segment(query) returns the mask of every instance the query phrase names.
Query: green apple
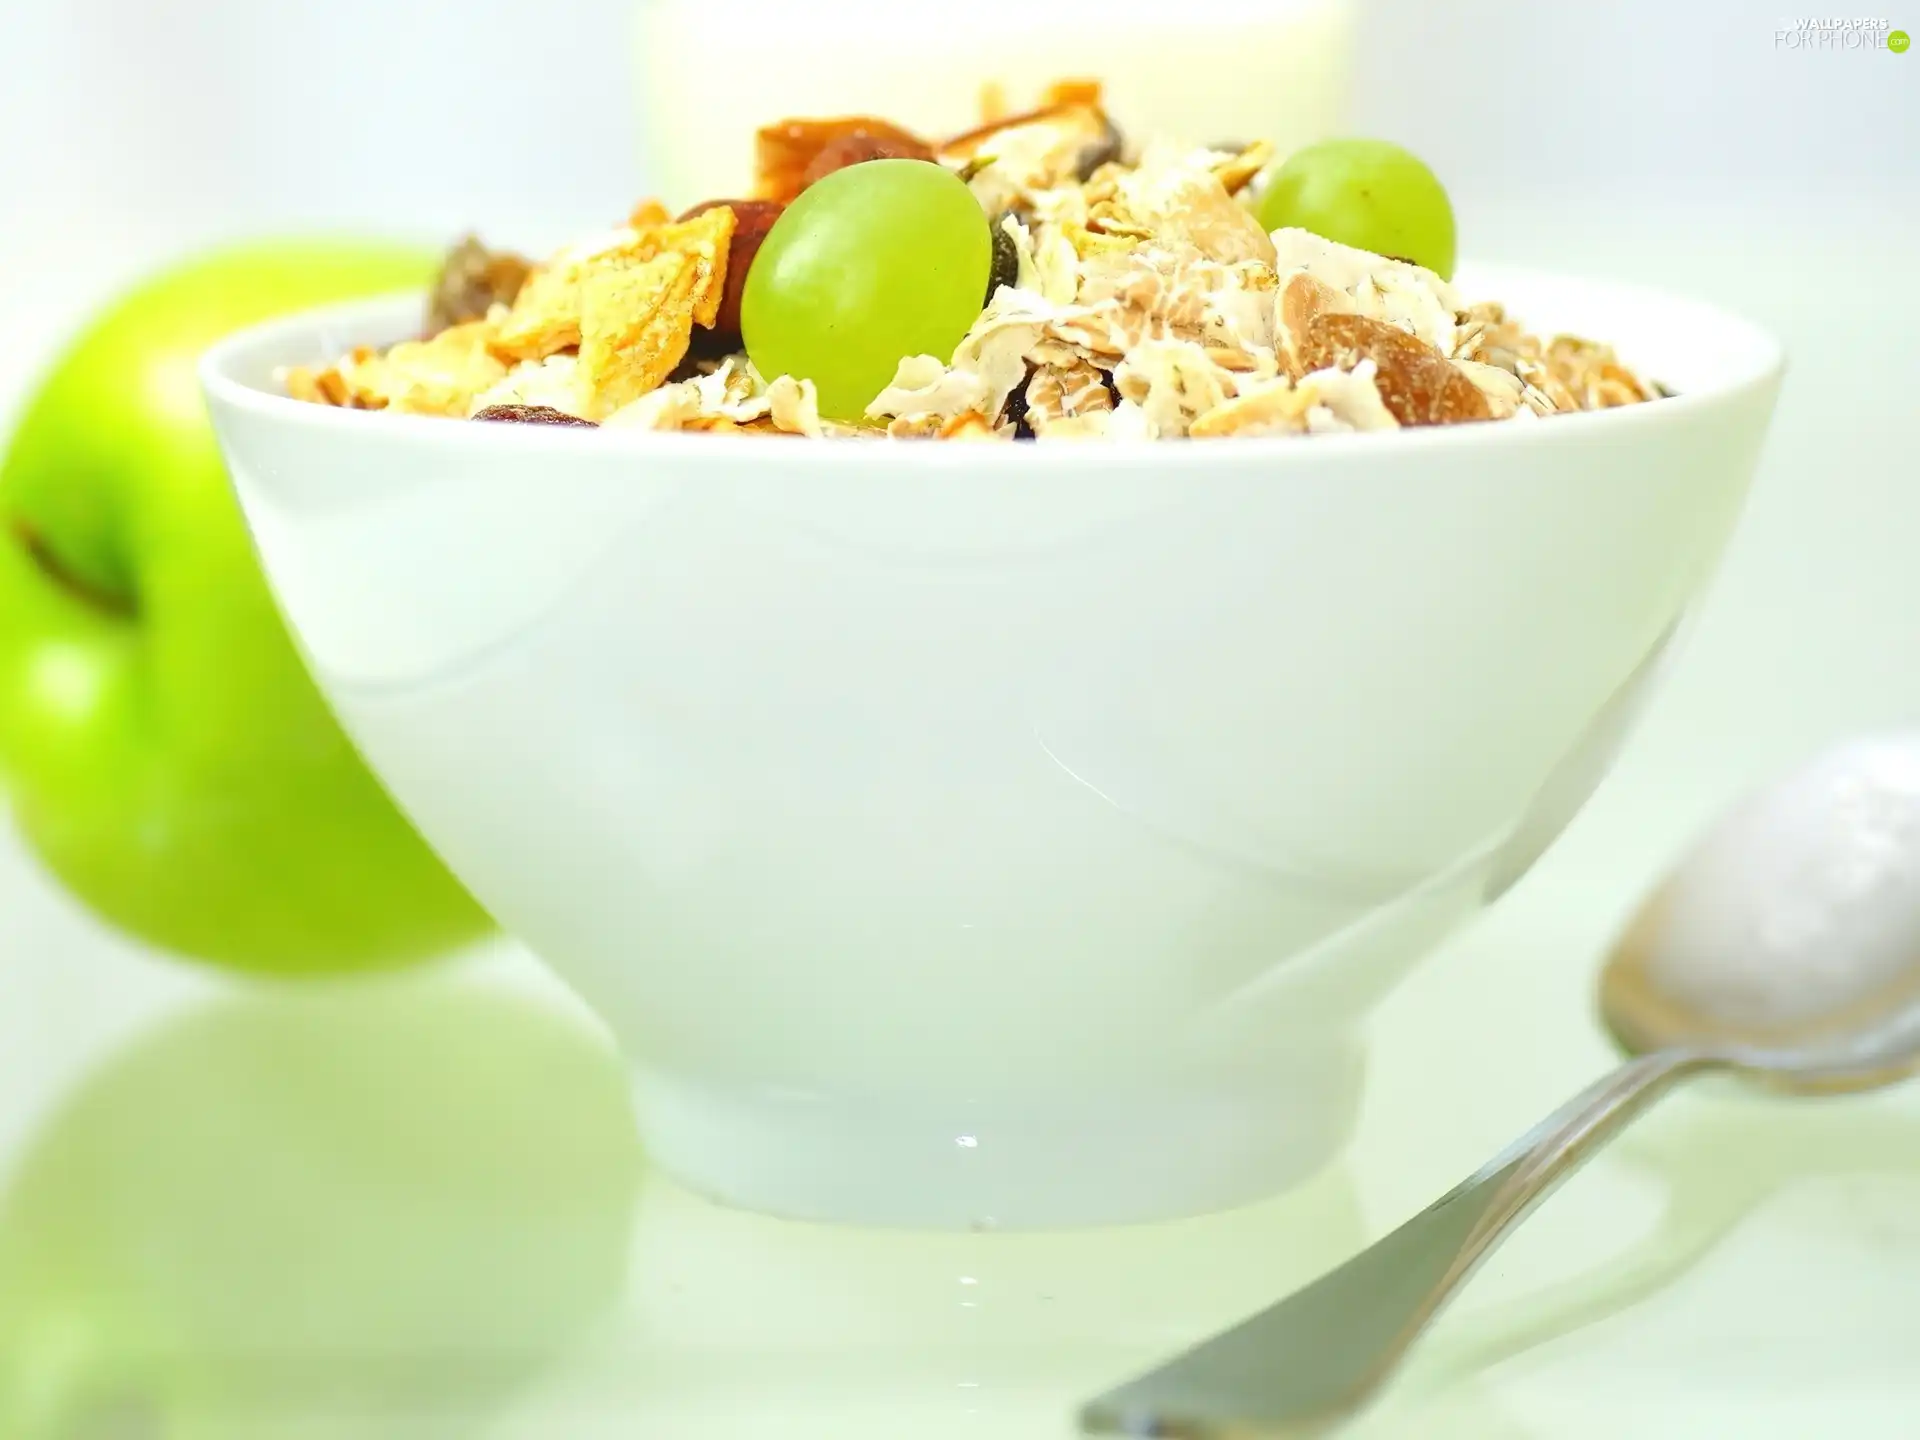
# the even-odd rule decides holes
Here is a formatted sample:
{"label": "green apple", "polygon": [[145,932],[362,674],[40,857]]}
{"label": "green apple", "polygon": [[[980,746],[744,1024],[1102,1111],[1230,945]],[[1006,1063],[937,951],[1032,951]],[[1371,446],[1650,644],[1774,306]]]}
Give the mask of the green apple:
{"label": "green apple", "polygon": [[590,1029],[527,1000],[463,984],[405,985],[349,994],[226,1001],[144,1036],[85,1083],[28,1145],[0,1203],[0,1434],[11,1440],[139,1436],[162,1440],[372,1440],[470,1437],[520,1387],[564,1356],[623,1294],[641,1167],[623,1066]]}
{"label": "green apple", "polygon": [[341,731],[297,656],[261,574],[203,407],[194,366],[208,344],[243,326],[309,306],[430,284],[434,257],[404,246],[295,241],[233,248],[165,272],[129,294],[81,334],[30,401],[0,469],[0,775],[25,835],[49,869],[108,921],[160,947],[205,960],[273,974],[378,969],[438,954],[484,934],[490,922],[393,805]]}

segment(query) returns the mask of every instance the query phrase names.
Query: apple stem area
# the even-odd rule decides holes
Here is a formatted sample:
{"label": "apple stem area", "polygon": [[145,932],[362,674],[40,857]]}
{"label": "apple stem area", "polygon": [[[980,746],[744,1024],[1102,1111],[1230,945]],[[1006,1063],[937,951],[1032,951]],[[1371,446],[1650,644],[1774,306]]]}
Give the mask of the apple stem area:
{"label": "apple stem area", "polygon": [[43,536],[25,520],[14,516],[9,523],[10,530],[36,565],[56,584],[82,602],[104,614],[131,619],[138,613],[133,596],[112,593],[90,583],[67,568],[53,551]]}

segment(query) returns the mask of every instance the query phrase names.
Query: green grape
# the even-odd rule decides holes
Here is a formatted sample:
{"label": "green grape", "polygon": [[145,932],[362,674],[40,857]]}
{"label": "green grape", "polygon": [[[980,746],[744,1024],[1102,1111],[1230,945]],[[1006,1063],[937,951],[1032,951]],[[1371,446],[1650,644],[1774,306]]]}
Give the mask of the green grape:
{"label": "green grape", "polygon": [[1334,139],[1307,146],[1291,154],[1275,174],[1259,205],[1259,220],[1269,231],[1292,227],[1308,230],[1326,239],[1418,264],[1450,280],[1455,263],[1456,237],[1453,209],[1444,188],[1426,164],[1402,147],[1385,141],[1366,139]]}
{"label": "green grape", "polygon": [[964,182],[935,163],[884,158],[840,169],[813,183],[787,208],[769,232],[748,273],[741,306],[742,331],[749,358],[765,378],[788,374],[815,382],[823,416],[858,421],[873,398],[892,381],[900,359],[923,353],[947,360],[982,310],[994,250],[986,215]]}

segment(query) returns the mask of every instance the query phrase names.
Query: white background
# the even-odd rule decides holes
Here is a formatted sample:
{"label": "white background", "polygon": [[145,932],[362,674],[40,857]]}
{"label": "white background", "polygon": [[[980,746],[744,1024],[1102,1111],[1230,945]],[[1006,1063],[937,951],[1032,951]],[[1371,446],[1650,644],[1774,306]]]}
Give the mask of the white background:
{"label": "white background", "polygon": [[[1701,816],[1750,778],[1848,730],[1910,720],[1920,708],[1920,510],[1912,423],[1920,377],[1920,54],[1781,51],[1777,15],[1739,0],[1619,0],[1611,5],[1517,5],[1500,0],[1377,0],[1360,46],[1355,126],[1414,143],[1452,185],[1470,254],[1651,280],[1733,305],[1780,330],[1792,350],[1792,374],[1760,487],[1692,653],[1608,786],[1567,841],[1492,923],[1496,933],[1553,916],[1560,952],[1537,958],[1573,995],[1603,928]],[[69,324],[157,258],[231,235],[359,226],[439,238],[471,225],[530,245],[620,212],[648,189],[633,102],[633,0],[334,0],[318,5],[269,0],[4,0],[0,69],[0,416]],[[0,862],[0,1147],[102,1043],[200,980],[98,933],[3,843]],[[1206,6],[1189,5],[1177,23],[1207,26]],[[1889,17],[1920,31],[1920,12]],[[828,0],[796,10],[832,17]]]}

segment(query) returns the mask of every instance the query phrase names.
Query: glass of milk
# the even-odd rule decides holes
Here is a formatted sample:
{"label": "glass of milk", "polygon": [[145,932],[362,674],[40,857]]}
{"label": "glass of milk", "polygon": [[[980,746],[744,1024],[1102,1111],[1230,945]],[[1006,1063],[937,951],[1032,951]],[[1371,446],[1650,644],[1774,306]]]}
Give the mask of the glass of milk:
{"label": "glass of milk", "polygon": [[888,119],[933,140],[980,124],[983,86],[997,85],[1012,112],[1034,107],[1048,83],[1081,77],[1103,81],[1107,109],[1131,139],[1161,135],[1201,145],[1268,138],[1284,152],[1341,130],[1345,121],[1356,0],[868,0],[640,0],[639,81],[649,185],[675,211],[703,199],[750,195],[756,130],[779,119],[866,114]]}

